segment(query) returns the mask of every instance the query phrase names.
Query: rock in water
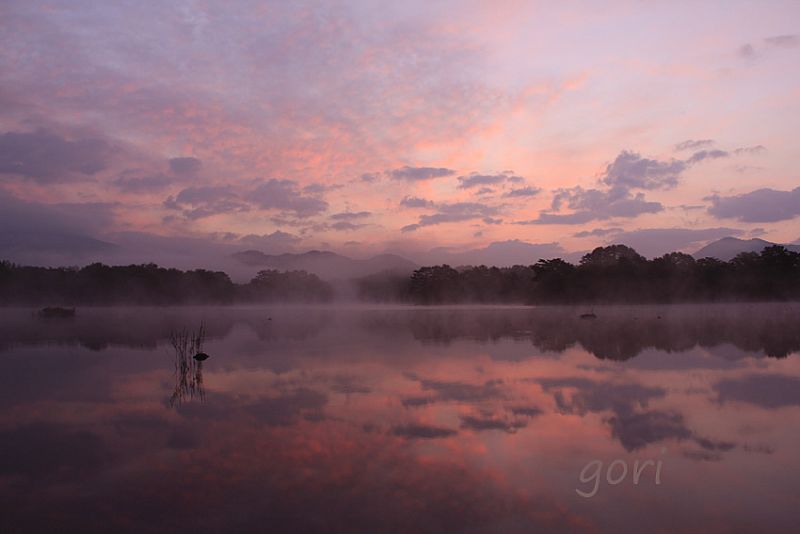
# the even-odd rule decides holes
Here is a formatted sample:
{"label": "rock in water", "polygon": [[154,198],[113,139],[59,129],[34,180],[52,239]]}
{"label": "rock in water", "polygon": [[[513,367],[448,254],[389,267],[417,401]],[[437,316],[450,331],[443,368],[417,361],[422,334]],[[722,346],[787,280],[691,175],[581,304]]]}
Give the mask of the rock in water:
{"label": "rock in water", "polygon": [[198,361],[203,361],[209,358],[210,357],[208,354],[201,352],[200,352],[195,355],[194,354],[194,359]]}

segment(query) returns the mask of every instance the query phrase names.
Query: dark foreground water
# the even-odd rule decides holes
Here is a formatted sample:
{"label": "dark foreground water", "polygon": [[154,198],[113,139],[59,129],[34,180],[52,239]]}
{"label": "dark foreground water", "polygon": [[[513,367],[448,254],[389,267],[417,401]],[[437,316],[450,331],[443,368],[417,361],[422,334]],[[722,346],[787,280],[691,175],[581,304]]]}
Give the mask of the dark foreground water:
{"label": "dark foreground water", "polygon": [[[597,319],[579,319],[588,308],[372,309],[297,308],[81,309],[75,319],[36,319],[29,310],[0,309],[0,532],[595,532],[795,532],[800,501],[800,305],[594,308]],[[173,330],[196,328],[205,323],[207,362],[180,367],[168,338]]]}

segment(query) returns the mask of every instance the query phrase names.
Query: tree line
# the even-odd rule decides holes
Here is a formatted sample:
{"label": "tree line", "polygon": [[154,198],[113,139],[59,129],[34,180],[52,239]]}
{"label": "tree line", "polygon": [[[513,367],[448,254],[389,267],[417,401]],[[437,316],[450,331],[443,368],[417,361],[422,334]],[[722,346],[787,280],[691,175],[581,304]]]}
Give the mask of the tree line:
{"label": "tree line", "polygon": [[262,270],[249,283],[235,284],[226,273],[201,269],[185,271],[150,264],[121,266],[112,266],[96,263],[81,268],[71,267],[44,267],[20,266],[4,261],[0,263],[0,305],[28,304],[89,305],[135,304],[142,305],[205,304],[249,303],[279,301],[325,302],[333,298],[331,285],[306,271],[288,271]]}
{"label": "tree line", "polygon": [[[623,244],[597,248],[582,257],[577,265],[558,259],[542,259],[532,265],[507,267],[470,266],[456,268],[446,265],[422,267],[408,276],[395,273],[380,273],[355,280],[359,298],[368,301],[425,304],[474,303],[564,304],[587,303],[644,303],[800,300],[800,255],[781,246],[771,246],[758,253],[743,253],[728,262],[712,258],[695,259],[689,255],[675,252],[650,260]],[[27,304],[85,304],[94,305],[127,304],[167,305],[176,304],[216,304],[299,301],[304,302],[327,302],[334,298],[333,286],[316,275],[302,271],[261,270],[247,283],[235,284],[226,273],[201,269],[185,271],[148,264],[111,267],[97,262],[82,268],[18,266],[8,262],[0,262],[0,305]]]}
{"label": "tree line", "polygon": [[472,266],[456,268],[446,265],[423,267],[404,277],[388,273],[369,276],[358,280],[358,291],[362,299],[376,301],[403,301],[420,304],[469,303],[514,303],[527,304],[550,303],[644,303],[800,300],[800,255],[781,246],[769,246],[759,253],[743,253],[728,262],[712,258],[695,259],[687,254],[675,252],[650,260],[623,244],[597,248],[582,257],[577,266],[561,259],[543,259],[532,265],[507,267]]}

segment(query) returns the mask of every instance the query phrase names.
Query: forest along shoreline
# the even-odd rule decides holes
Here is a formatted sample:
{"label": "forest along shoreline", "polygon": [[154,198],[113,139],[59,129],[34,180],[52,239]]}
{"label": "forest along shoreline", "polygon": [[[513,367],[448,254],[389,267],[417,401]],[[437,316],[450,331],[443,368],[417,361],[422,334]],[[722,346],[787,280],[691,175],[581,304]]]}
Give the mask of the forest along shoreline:
{"label": "forest along shoreline", "polygon": [[[410,274],[388,271],[346,281],[354,294],[360,301],[427,305],[448,304],[615,304],[787,301],[800,301],[800,254],[778,245],[765,248],[759,253],[743,253],[728,261],[711,258],[695,259],[687,254],[675,252],[650,260],[623,244],[597,248],[582,257],[577,265],[558,259],[542,259],[531,265],[504,267],[438,265],[418,268]],[[37,305],[57,306],[134,304],[139,305],[234,304],[280,302],[325,303],[345,298],[338,290],[342,286],[305,271],[260,270],[248,283],[236,283],[224,272],[199,269],[185,271],[151,264],[112,266],[96,263],[81,268],[22,266],[0,261],[0,306]]]}

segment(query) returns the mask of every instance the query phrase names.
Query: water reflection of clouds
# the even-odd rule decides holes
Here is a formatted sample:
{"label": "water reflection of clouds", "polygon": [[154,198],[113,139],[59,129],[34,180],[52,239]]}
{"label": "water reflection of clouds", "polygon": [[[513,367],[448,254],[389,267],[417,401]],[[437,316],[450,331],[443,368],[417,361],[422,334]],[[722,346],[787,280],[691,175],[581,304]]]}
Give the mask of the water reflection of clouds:
{"label": "water reflection of clouds", "polygon": [[767,409],[772,409],[793,406],[800,406],[800,377],[788,376],[776,374],[750,374],[737,378],[722,380],[714,385],[720,403],[733,402],[746,403]]}
{"label": "water reflection of clouds", "polygon": [[[726,340],[721,354],[697,345],[698,326],[679,336],[687,350],[642,349],[635,358],[615,362],[583,349],[583,340],[571,341],[560,357],[544,357],[530,338],[567,341],[581,337],[596,348],[615,331],[621,314],[606,332],[568,332],[571,322],[551,335],[530,323],[539,316],[529,311],[492,312],[485,322],[477,311],[447,312],[440,322],[428,311],[423,335],[435,332],[442,339],[422,343],[413,318],[397,312],[323,314],[281,336],[281,325],[301,321],[300,314],[282,318],[272,311],[274,325],[262,325],[264,311],[228,311],[222,326],[209,324],[209,358],[204,369],[205,403],[187,401],[169,411],[162,402],[169,396],[171,364],[158,341],[153,351],[119,349],[111,342],[104,353],[68,346],[8,349],[3,355],[9,369],[32,386],[30,393],[11,388],[15,409],[0,420],[3,441],[16,444],[0,472],[0,497],[9,495],[8,480],[28,485],[28,496],[66,524],[86,526],[85,532],[110,527],[141,529],[150,523],[210,532],[221,525],[241,531],[285,530],[467,530],[484,531],[545,529],[571,531],[603,525],[630,526],[643,512],[664,519],[669,501],[696,518],[664,523],[712,527],[714,522],[698,519],[710,505],[737,515],[744,512],[714,495],[716,489],[750,494],[750,489],[730,481],[729,472],[759,461],[766,480],[783,480],[785,473],[800,474],[793,450],[800,437],[785,421],[797,415],[800,368],[795,358],[766,358],[743,352],[736,343],[760,344],[762,320],[752,335],[726,338],[732,327],[723,327],[711,338]],[[608,496],[627,503],[626,509],[611,505],[588,508],[571,500],[578,471],[589,459],[646,458],[657,455],[666,446],[664,487],[609,490]],[[767,527],[784,526],[794,508],[776,506],[785,487],[779,483],[752,497],[747,507],[773,507]],[[506,328],[524,332],[529,357],[497,358],[488,348],[520,345],[519,337],[502,335]],[[35,516],[33,505],[13,495],[10,519]],[[63,442],[62,453],[39,465],[25,449],[49,452]],[[67,497],[51,490],[56,482],[81,488],[83,492]],[[685,488],[703,485],[707,505],[688,496]],[[487,330],[474,338],[464,332],[483,323]],[[185,322],[192,325],[200,312],[188,310]],[[680,330],[688,319],[669,323],[668,330]],[[637,346],[655,343],[650,331]],[[706,315],[699,325],[720,322]],[[81,391],[96,384],[91,396]]]}

